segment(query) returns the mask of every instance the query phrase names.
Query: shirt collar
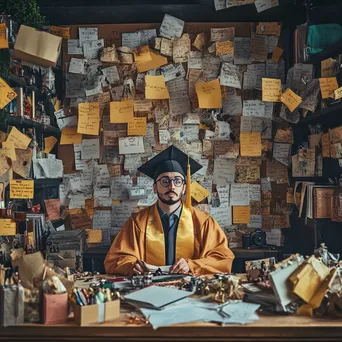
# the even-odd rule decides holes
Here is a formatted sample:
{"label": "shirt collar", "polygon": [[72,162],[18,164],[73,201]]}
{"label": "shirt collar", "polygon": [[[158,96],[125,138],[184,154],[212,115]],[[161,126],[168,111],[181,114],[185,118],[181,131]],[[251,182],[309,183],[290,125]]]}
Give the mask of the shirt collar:
{"label": "shirt collar", "polygon": [[178,220],[181,214],[182,206],[182,202],[180,205],[174,212],[169,215],[161,209],[159,205],[158,204],[157,202],[157,207],[161,218],[163,218],[165,215],[169,217],[173,215],[177,215]]}

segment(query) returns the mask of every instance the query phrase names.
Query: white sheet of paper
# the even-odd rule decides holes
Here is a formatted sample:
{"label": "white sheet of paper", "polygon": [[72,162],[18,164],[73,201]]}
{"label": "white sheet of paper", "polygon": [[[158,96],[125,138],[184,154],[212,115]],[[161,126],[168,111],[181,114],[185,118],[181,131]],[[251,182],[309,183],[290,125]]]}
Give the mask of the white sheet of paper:
{"label": "white sheet of paper", "polygon": [[81,158],[84,160],[95,159],[99,159],[100,157],[100,146],[99,139],[84,139],[82,140],[81,149]]}
{"label": "white sheet of paper", "polygon": [[289,165],[289,157],[292,145],[293,144],[279,143],[273,143],[273,158],[283,164],[287,166]]}
{"label": "white sheet of paper", "polygon": [[228,184],[224,186],[216,186],[217,191],[219,195],[220,205],[220,207],[224,206],[227,207],[231,205],[230,202],[230,184]]}
{"label": "white sheet of paper", "polygon": [[106,86],[109,84],[106,82],[106,78],[110,85],[120,81],[120,78],[118,70],[116,66],[112,66],[107,68],[102,69],[103,74],[105,79],[105,84],[101,84],[104,86]]}
{"label": "white sheet of paper", "polygon": [[235,179],[235,160],[229,159],[215,159],[214,162],[214,168],[213,183],[217,185],[226,185],[229,183],[233,183]]}
{"label": "white sheet of paper", "polygon": [[251,39],[246,37],[235,37],[234,40],[234,63],[235,65],[242,64],[250,64],[251,62]]}
{"label": "white sheet of paper", "polygon": [[38,163],[42,170],[43,179],[44,178],[62,178],[63,176],[63,161],[58,159],[55,160],[51,159],[43,158],[45,159],[36,159],[37,163]]}
{"label": "white sheet of paper", "polygon": [[248,229],[249,228],[261,229],[262,227],[262,215],[250,215],[250,222],[251,223],[247,224]]}
{"label": "white sheet of paper", "polygon": [[75,58],[71,58],[69,66],[69,68],[68,72],[70,73],[81,74],[85,74],[85,63],[83,59]]}
{"label": "white sheet of paper", "polygon": [[136,136],[138,137],[133,137],[119,138],[119,154],[127,154],[140,153],[144,153],[145,151],[144,147],[143,138],[142,136]]}
{"label": "white sheet of paper", "polygon": [[214,0],[214,4],[215,8],[216,11],[225,9],[226,7],[226,0]]}
{"label": "white sheet of paper", "polygon": [[74,116],[70,116],[62,118],[57,119],[57,124],[60,130],[61,130],[66,127],[76,127],[77,125],[77,117],[76,115]]}
{"label": "white sheet of paper", "polygon": [[245,206],[249,205],[249,184],[239,184],[233,183],[232,185],[231,183],[230,198],[230,204],[233,206]]}
{"label": "white sheet of paper", "polygon": [[178,77],[182,77],[184,78],[186,74],[182,64],[180,63],[176,64],[169,64],[160,68],[163,75],[164,75],[165,81],[166,82],[168,82]]}
{"label": "white sheet of paper", "polygon": [[170,132],[169,130],[159,130],[159,140],[160,144],[169,144],[171,139]]}
{"label": "white sheet of paper", "polygon": [[79,28],[79,42],[81,47],[83,47],[83,43],[87,41],[94,41],[98,40],[98,28]]}
{"label": "white sheet of paper", "polygon": [[259,100],[246,100],[244,101],[243,102],[243,110],[242,115],[247,116],[261,117],[265,117],[265,103]]}
{"label": "white sheet of paper", "polygon": [[260,184],[249,184],[249,200],[252,201],[261,201],[261,188]]}
{"label": "white sheet of paper", "polygon": [[198,51],[190,51],[188,61],[188,69],[202,69],[202,52]]}
{"label": "white sheet of paper", "polygon": [[228,95],[228,99],[223,101],[223,106],[222,113],[236,116],[234,115],[241,115],[242,113],[242,105],[241,96],[237,95]]}
{"label": "white sheet of paper", "polygon": [[133,182],[131,176],[121,176],[119,177],[112,177],[111,180],[111,198],[115,200],[124,200],[129,199],[129,190],[132,186]]}
{"label": "white sheet of paper", "polygon": [[73,195],[70,199],[69,205],[69,209],[75,209],[84,208],[85,206],[85,199],[84,195]]}
{"label": "white sheet of paper", "polygon": [[232,213],[231,208],[230,206],[226,207],[227,206],[214,207],[210,206],[210,214],[217,222],[219,224],[221,228],[226,228],[232,226]]}
{"label": "white sheet of paper", "polygon": [[229,63],[222,63],[222,65],[220,73],[220,84],[223,85],[234,88],[241,89],[242,87],[242,74],[239,67],[233,64]]}
{"label": "white sheet of paper", "polygon": [[165,14],[163,20],[163,21],[160,27],[159,35],[166,38],[180,38],[182,35],[184,27],[184,21],[181,20],[175,17]]}
{"label": "white sheet of paper", "polygon": [[107,229],[111,227],[111,214],[112,214],[110,210],[95,210],[94,215],[92,221],[93,229]]}
{"label": "white sheet of paper", "polygon": [[266,244],[270,245],[281,246],[281,237],[282,239],[281,229],[274,228],[276,229],[271,229],[270,231],[266,231]]}
{"label": "white sheet of paper", "polygon": [[79,39],[68,39],[68,54],[71,55],[81,55],[83,54],[83,50],[81,46],[79,44]]}
{"label": "white sheet of paper", "polygon": [[118,204],[113,204],[112,207],[112,219],[111,226],[114,227],[122,227],[128,219],[132,214],[133,210],[137,207],[136,201],[123,201],[122,203]]}
{"label": "white sheet of paper", "polygon": [[279,1],[277,0],[255,0],[255,6],[257,10],[258,13],[262,12],[271,8],[279,6]]}
{"label": "white sheet of paper", "polygon": [[106,186],[109,190],[110,182],[110,175],[109,173],[107,164],[102,164],[100,165],[96,165],[95,168],[95,185],[98,186]]}

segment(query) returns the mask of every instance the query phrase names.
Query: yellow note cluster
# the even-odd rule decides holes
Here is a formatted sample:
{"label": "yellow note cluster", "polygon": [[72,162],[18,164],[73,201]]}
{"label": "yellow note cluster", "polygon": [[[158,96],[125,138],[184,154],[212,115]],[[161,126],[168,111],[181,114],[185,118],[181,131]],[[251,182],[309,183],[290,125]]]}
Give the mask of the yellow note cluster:
{"label": "yellow note cluster", "polygon": [[11,180],[10,183],[10,198],[13,199],[32,199],[34,196],[34,180]]}

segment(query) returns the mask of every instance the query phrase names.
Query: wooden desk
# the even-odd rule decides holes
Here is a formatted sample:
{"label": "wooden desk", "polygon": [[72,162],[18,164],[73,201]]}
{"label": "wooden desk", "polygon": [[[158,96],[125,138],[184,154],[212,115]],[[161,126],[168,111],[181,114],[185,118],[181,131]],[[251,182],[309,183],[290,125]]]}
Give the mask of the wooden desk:
{"label": "wooden desk", "polygon": [[270,316],[262,315],[259,321],[244,326],[236,325],[221,326],[210,323],[201,323],[171,326],[154,330],[148,326],[125,325],[125,318],[122,314],[122,319],[117,321],[89,327],[78,327],[71,322],[68,324],[49,326],[34,324],[28,324],[20,326],[10,327],[0,329],[0,341],[42,341],[46,342],[69,341],[94,341],[98,342],[111,341],[200,341],[309,341],[342,341],[342,320],[311,319],[306,317],[288,316]]}

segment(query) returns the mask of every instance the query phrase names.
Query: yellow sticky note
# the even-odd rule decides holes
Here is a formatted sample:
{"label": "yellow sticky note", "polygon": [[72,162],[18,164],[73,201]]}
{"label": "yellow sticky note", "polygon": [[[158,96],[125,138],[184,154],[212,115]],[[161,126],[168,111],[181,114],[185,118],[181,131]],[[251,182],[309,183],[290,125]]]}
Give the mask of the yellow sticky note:
{"label": "yellow sticky note", "polygon": [[66,127],[62,129],[60,144],[60,145],[77,144],[81,144],[82,142],[82,134],[78,133],[77,132],[77,128],[75,127]]}
{"label": "yellow sticky note", "polygon": [[34,180],[11,180],[10,183],[10,198],[13,199],[32,199],[34,196]]}
{"label": "yellow sticky note", "polygon": [[154,53],[155,52],[150,51],[151,59],[150,61],[141,62],[137,63],[137,70],[140,74],[140,72],[145,72],[154,69],[159,68],[159,67],[167,64],[168,62],[167,58],[158,54]]}
{"label": "yellow sticky note", "polygon": [[322,99],[330,98],[334,98],[334,90],[338,89],[338,85],[336,77],[330,77],[326,78],[319,78],[320,82],[321,93],[322,95]]}
{"label": "yellow sticky note", "polygon": [[133,121],[128,122],[127,134],[130,136],[145,136],[146,134],[146,128],[147,126],[146,117],[135,117],[134,116]]}
{"label": "yellow sticky note", "polygon": [[145,45],[138,47],[134,53],[134,58],[136,63],[147,62],[152,61],[152,58],[149,47],[148,45]]}
{"label": "yellow sticky note", "polygon": [[78,103],[78,121],[77,132],[81,134],[95,135],[99,135],[100,117],[100,104],[97,102],[91,102],[87,103]]}
{"label": "yellow sticky note", "polygon": [[53,136],[49,136],[51,137],[46,137],[44,140],[45,145],[44,152],[46,153],[50,153],[53,148],[57,142],[58,140]]}
{"label": "yellow sticky note", "polygon": [[16,223],[14,220],[10,219],[0,219],[0,235],[3,236],[11,236],[16,235]]}
{"label": "yellow sticky note", "polygon": [[2,142],[2,150],[1,148],[3,155],[4,155],[9,158],[13,161],[16,161],[17,159],[14,144],[13,142]]}
{"label": "yellow sticky note", "polygon": [[9,47],[7,36],[6,29],[6,23],[1,23],[0,26],[0,49],[8,49]]}
{"label": "yellow sticky note", "polygon": [[87,239],[87,243],[101,243],[102,241],[102,230],[98,229],[100,230],[90,229],[86,229]]}
{"label": "yellow sticky note", "polygon": [[57,36],[68,39],[70,39],[70,27],[66,27],[50,26],[50,33]]}
{"label": "yellow sticky note", "polygon": [[334,91],[334,96],[335,100],[342,98],[342,87],[339,88],[335,90]]}
{"label": "yellow sticky note", "polygon": [[146,99],[169,99],[169,94],[168,89],[165,83],[165,79],[163,75],[159,76],[154,76],[146,75],[145,78],[145,95]]}
{"label": "yellow sticky note", "polygon": [[222,106],[222,97],[220,84],[218,79],[208,82],[197,82],[195,86],[196,88],[196,93],[198,98],[199,104],[199,108],[221,108]]}
{"label": "yellow sticky note", "polygon": [[14,144],[15,148],[22,149],[26,149],[30,143],[32,139],[26,135],[20,132],[16,127],[12,127],[12,128],[7,138],[6,142],[9,142]]}
{"label": "yellow sticky note", "polygon": [[55,111],[59,111],[61,108],[61,101],[57,99],[54,105],[54,107]]}
{"label": "yellow sticky note", "polygon": [[279,48],[280,47],[275,47],[273,50],[272,57],[272,61],[276,62],[280,62],[279,61],[283,53],[283,49]]}
{"label": "yellow sticky note", "polygon": [[220,56],[228,54],[234,54],[234,43],[231,41],[221,41],[223,42],[218,41],[217,43],[216,41],[216,56]]}
{"label": "yellow sticky note", "polygon": [[198,203],[202,201],[209,196],[210,192],[203,187],[197,182],[193,182],[192,184],[191,182],[191,195]]}
{"label": "yellow sticky note", "polygon": [[17,97],[17,95],[13,89],[1,78],[0,79],[0,109],[4,108],[5,106],[15,98]]}
{"label": "yellow sticky note", "polygon": [[250,157],[257,156],[261,156],[261,133],[259,132],[241,132],[240,135],[240,155],[243,156]]}
{"label": "yellow sticky note", "polygon": [[133,100],[126,100],[124,101],[116,101],[110,102],[110,123],[126,123],[132,121],[134,117],[134,113],[133,109],[134,107]]}
{"label": "yellow sticky note", "polygon": [[287,108],[292,112],[297,108],[302,101],[302,98],[295,93],[289,88],[287,88],[283,94],[281,96],[281,102],[286,105]]}
{"label": "yellow sticky note", "polygon": [[262,101],[269,102],[280,102],[280,98],[282,93],[281,85],[281,81],[280,79],[262,78]]}
{"label": "yellow sticky note", "polygon": [[250,222],[250,206],[233,206],[233,224],[249,224]]}

